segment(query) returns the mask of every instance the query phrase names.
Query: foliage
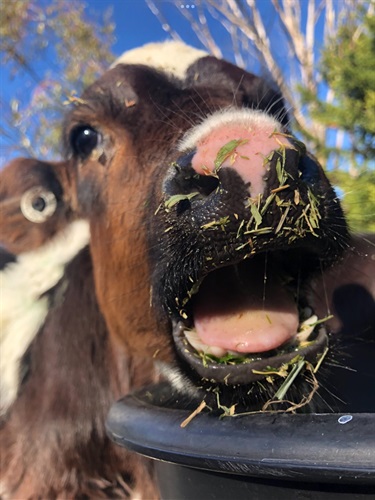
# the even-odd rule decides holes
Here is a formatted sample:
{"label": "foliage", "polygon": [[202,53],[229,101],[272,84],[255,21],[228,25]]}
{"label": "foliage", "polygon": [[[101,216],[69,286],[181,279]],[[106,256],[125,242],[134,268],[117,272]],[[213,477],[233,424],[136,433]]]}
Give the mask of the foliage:
{"label": "foliage", "polygon": [[374,168],[375,154],[375,16],[366,14],[365,9],[357,9],[347,23],[342,25],[335,36],[330,39],[322,54],[321,65],[323,78],[332,90],[335,99],[330,102],[314,99],[316,103],[313,113],[314,117],[329,127],[346,131],[348,139],[336,153],[343,158],[348,157],[350,166],[348,171],[336,168],[332,175],[334,181],[343,193],[343,204],[351,227],[358,231],[375,231],[375,172]]}
{"label": "foliage", "polygon": [[[111,50],[114,28],[109,11],[97,19],[87,11],[87,6],[79,0],[40,0],[13,0],[8,2],[2,2],[2,14],[0,24],[0,52],[2,65],[10,70],[18,92],[9,102],[2,98],[2,116],[4,125],[0,131],[2,136],[11,146],[23,154],[47,157],[55,156],[60,132],[55,124],[59,124],[67,102],[76,94],[80,94],[83,88],[96,79],[114,59]],[[39,69],[47,62],[50,69],[42,74]]]}
{"label": "foliage", "polygon": [[335,36],[330,39],[322,54],[321,63],[322,76],[333,92],[334,98],[331,102],[319,99],[312,95],[305,93],[306,102],[315,101],[315,107],[312,111],[313,116],[330,128],[345,130],[350,135],[347,144],[342,145],[339,153],[348,155],[352,162],[351,169],[355,174],[355,165],[372,162],[375,160],[375,15],[365,15],[364,9],[358,9],[348,21],[350,21],[341,26]]}
{"label": "foliage", "polygon": [[340,191],[343,195],[342,204],[347,217],[350,229],[359,232],[370,232],[375,233],[375,170],[362,168],[354,178],[349,172],[344,170],[331,172],[329,176],[334,185],[338,186]]}

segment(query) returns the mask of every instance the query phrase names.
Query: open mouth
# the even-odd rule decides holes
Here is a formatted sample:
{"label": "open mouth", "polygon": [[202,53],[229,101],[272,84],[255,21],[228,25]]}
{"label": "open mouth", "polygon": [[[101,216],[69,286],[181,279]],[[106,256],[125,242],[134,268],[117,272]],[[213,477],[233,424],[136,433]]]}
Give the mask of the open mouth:
{"label": "open mouth", "polygon": [[211,272],[205,277],[185,308],[184,316],[174,321],[173,335],[176,348],[179,354],[201,378],[214,382],[229,385],[248,384],[266,377],[284,376],[297,363],[303,360],[313,365],[317,365],[327,349],[328,339],[322,320],[318,319],[307,305],[297,280],[285,268],[280,272],[280,255],[269,255],[264,253],[235,265],[225,267]]}

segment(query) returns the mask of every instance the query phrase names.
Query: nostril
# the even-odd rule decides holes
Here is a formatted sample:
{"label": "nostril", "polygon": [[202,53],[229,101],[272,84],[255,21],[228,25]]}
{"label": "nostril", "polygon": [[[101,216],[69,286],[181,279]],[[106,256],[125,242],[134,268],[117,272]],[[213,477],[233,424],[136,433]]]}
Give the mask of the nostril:
{"label": "nostril", "polygon": [[191,167],[192,160],[194,156],[196,153],[196,149],[193,149],[179,157],[175,163],[176,164],[174,164],[177,170],[180,169],[185,169],[189,167]]}
{"label": "nostril", "polygon": [[299,161],[298,168],[301,173],[301,179],[308,184],[312,184],[320,179],[320,174],[319,167],[316,161],[311,157],[307,155],[302,155]]}
{"label": "nostril", "polygon": [[176,210],[176,215],[180,215],[191,208],[191,204],[189,199],[186,198],[181,200],[177,203]]}
{"label": "nostril", "polygon": [[[199,174],[191,167],[191,162],[196,150],[194,150],[178,158],[172,165],[173,169],[172,174],[169,175],[164,187],[165,193],[171,196],[188,195],[195,193],[194,199],[196,198],[201,199],[207,197],[216,190],[220,183],[218,176],[214,175],[210,172],[206,174]],[[190,196],[178,203],[183,211],[190,206]]]}

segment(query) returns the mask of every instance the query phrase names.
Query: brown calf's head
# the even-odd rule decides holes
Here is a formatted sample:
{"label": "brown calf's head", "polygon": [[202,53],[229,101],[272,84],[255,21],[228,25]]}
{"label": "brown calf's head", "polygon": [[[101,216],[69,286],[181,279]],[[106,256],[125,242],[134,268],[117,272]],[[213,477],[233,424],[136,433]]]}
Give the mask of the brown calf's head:
{"label": "brown calf's head", "polygon": [[[319,163],[288,130],[286,113],[280,95],[259,78],[229,64],[191,49],[176,69],[163,55],[175,49],[175,60],[179,59],[180,44],[161,44],[156,48],[145,48],[123,59],[84,93],[71,114],[65,128],[65,140],[69,160],[76,168],[79,208],[90,220],[91,248],[98,299],[111,333],[134,353],[147,353],[166,363],[163,370],[175,380],[181,369],[200,385],[248,385],[297,360],[318,361],[328,343],[324,328],[308,326],[316,321],[305,297],[304,285],[310,275],[336,259],[347,244],[347,230],[339,202]],[[172,352],[178,361],[172,361]]]}
{"label": "brown calf's head", "polygon": [[66,167],[65,163],[48,163],[31,159],[22,158],[14,160],[1,171],[0,182],[0,223],[1,231],[0,242],[10,253],[19,254],[31,251],[43,245],[61,231],[74,220],[74,180],[72,176],[74,171]]}

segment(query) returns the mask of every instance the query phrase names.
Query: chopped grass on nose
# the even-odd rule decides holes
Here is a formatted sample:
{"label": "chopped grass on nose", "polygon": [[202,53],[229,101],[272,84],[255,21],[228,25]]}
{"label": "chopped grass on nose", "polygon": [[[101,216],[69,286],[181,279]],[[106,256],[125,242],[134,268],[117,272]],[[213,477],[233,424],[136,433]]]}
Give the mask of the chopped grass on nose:
{"label": "chopped grass on nose", "polygon": [[169,209],[181,201],[185,200],[189,200],[198,195],[199,195],[199,192],[192,192],[194,193],[184,194],[177,194],[172,196],[167,200],[166,200],[164,204],[166,209]]}
{"label": "chopped grass on nose", "polygon": [[237,140],[235,139],[230,141],[226,144],[220,148],[214,161],[214,174],[217,174],[224,162],[229,159],[232,166],[238,154],[236,151],[237,147],[242,145],[248,143],[248,139],[239,139]]}

